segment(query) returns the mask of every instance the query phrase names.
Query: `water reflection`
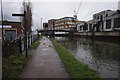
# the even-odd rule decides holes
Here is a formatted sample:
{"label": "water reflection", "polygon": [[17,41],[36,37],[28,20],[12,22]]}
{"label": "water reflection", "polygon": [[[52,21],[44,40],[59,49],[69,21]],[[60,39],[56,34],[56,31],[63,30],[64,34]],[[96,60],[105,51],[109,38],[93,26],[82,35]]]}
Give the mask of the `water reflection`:
{"label": "water reflection", "polygon": [[55,39],[57,40],[73,53],[74,56],[79,60],[86,64],[88,64],[89,67],[94,70],[103,78],[118,78],[118,62],[120,54],[119,55],[120,51],[118,46],[120,45],[115,44],[102,42],[96,41],[92,41],[84,39],[79,38],[63,37],[56,37]]}

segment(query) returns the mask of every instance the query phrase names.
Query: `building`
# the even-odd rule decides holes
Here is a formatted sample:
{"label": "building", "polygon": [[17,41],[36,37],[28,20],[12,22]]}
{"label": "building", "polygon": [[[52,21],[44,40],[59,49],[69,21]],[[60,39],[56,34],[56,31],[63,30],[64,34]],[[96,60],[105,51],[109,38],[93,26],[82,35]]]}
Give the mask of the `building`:
{"label": "building", "polygon": [[49,30],[51,28],[48,27],[48,23],[44,22],[43,25],[43,29],[45,30]]}
{"label": "building", "polygon": [[[11,27],[13,26],[9,25],[3,25],[4,29],[3,28],[4,35],[4,39],[7,40],[14,40],[17,36],[17,30]],[[2,26],[0,24],[0,31],[1,33],[0,36],[2,40]]]}
{"label": "building", "polygon": [[[3,25],[4,39],[7,40],[13,40],[20,36],[22,33],[21,26],[21,22],[5,21],[3,21]],[[1,32],[0,36],[2,39],[2,26],[0,23],[0,34]],[[1,20],[0,22],[1,23]]]}
{"label": "building", "polygon": [[[2,38],[2,25],[0,25],[0,41]],[[3,26],[4,28],[4,30],[11,28],[11,26],[9,25]]]}
{"label": "building", "polygon": [[58,20],[56,19],[52,19],[48,20],[48,25],[49,29],[53,30],[54,28],[54,24],[55,20]]}
{"label": "building", "polygon": [[119,25],[120,21],[120,11],[118,10],[114,11],[110,10],[106,10],[102,11],[93,15],[93,19],[79,25],[77,29],[78,32],[92,32],[90,31],[99,32],[103,32],[108,31],[106,32],[111,31],[120,30],[120,23]]}
{"label": "building", "polygon": [[64,18],[56,19],[54,22],[54,29],[56,29],[63,30],[61,29],[68,30],[76,30],[77,28],[76,22],[77,23],[74,17],[62,17]]}
{"label": "building", "polygon": [[116,11],[114,14],[106,18],[105,17],[104,24],[104,31],[109,31],[120,30],[120,12]]}
{"label": "building", "polygon": [[90,31],[94,30],[95,19],[94,21],[93,19],[88,21],[87,20],[87,24],[88,28],[87,27],[87,32],[92,32]]}
{"label": "building", "polygon": [[77,31],[80,32],[84,32],[83,28],[86,22],[84,21],[80,21],[77,25]]}
{"label": "building", "polygon": [[105,31],[109,29],[105,27],[105,23],[106,19],[107,18],[111,16],[117,12],[115,11],[109,10],[106,10],[102,11],[93,15],[93,20],[95,21],[94,26],[94,31]]}

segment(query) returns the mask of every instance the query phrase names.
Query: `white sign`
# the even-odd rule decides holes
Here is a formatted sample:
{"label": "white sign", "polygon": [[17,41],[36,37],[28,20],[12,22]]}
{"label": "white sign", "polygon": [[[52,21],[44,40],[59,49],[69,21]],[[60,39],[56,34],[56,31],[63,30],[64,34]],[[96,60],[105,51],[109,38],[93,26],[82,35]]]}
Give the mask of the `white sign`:
{"label": "white sign", "polygon": [[[13,26],[9,25],[3,25],[3,28],[11,28]],[[2,25],[0,25],[0,28],[2,28]]]}

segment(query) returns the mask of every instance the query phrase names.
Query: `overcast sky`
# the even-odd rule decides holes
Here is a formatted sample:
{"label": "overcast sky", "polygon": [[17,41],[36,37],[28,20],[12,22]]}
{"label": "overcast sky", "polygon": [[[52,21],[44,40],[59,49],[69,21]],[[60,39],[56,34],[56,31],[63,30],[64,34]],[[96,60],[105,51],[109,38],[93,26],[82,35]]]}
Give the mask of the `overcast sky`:
{"label": "overcast sky", "polygon": [[[57,0],[56,1],[52,0],[54,1],[49,1],[49,2],[46,0],[42,1],[44,0],[37,1],[35,0],[33,1],[32,1],[33,17],[33,28],[35,29],[39,28],[40,30],[41,24],[41,19],[42,17],[42,22],[46,22],[50,19],[56,19],[64,17],[68,16],[67,17],[71,16],[69,17],[72,17],[74,15],[74,11],[76,11],[77,10],[81,0],[66,0],[62,1],[62,0],[57,1]],[[87,21],[91,19],[92,19],[93,14],[97,13],[101,11],[109,9],[113,10],[117,10],[118,8],[118,2],[119,0],[102,1],[100,0],[100,3],[98,0],[97,2],[93,0],[93,1],[90,2],[83,0],[83,2],[80,8],[78,15],[78,19],[81,20]],[[8,0],[7,1],[3,0],[4,1],[3,5],[4,19],[5,20],[19,21],[19,18],[17,17],[13,17],[12,14],[15,13],[21,13],[22,1],[23,0],[16,1],[18,0],[13,0],[13,2],[11,2]]]}

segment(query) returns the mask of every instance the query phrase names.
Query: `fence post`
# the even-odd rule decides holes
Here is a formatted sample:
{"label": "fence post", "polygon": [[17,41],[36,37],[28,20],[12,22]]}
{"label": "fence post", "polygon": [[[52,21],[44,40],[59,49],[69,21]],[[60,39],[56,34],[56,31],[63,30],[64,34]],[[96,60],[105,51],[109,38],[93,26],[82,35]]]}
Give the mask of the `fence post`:
{"label": "fence post", "polygon": [[18,41],[19,41],[19,51],[22,55],[22,45],[21,36]]}
{"label": "fence post", "polygon": [[37,40],[39,37],[39,32],[37,30]]}
{"label": "fence post", "polygon": [[32,34],[31,37],[31,46],[33,41],[32,40]]}
{"label": "fence post", "polygon": [[30,36],[28,36],[28,47],[30,47]]}

